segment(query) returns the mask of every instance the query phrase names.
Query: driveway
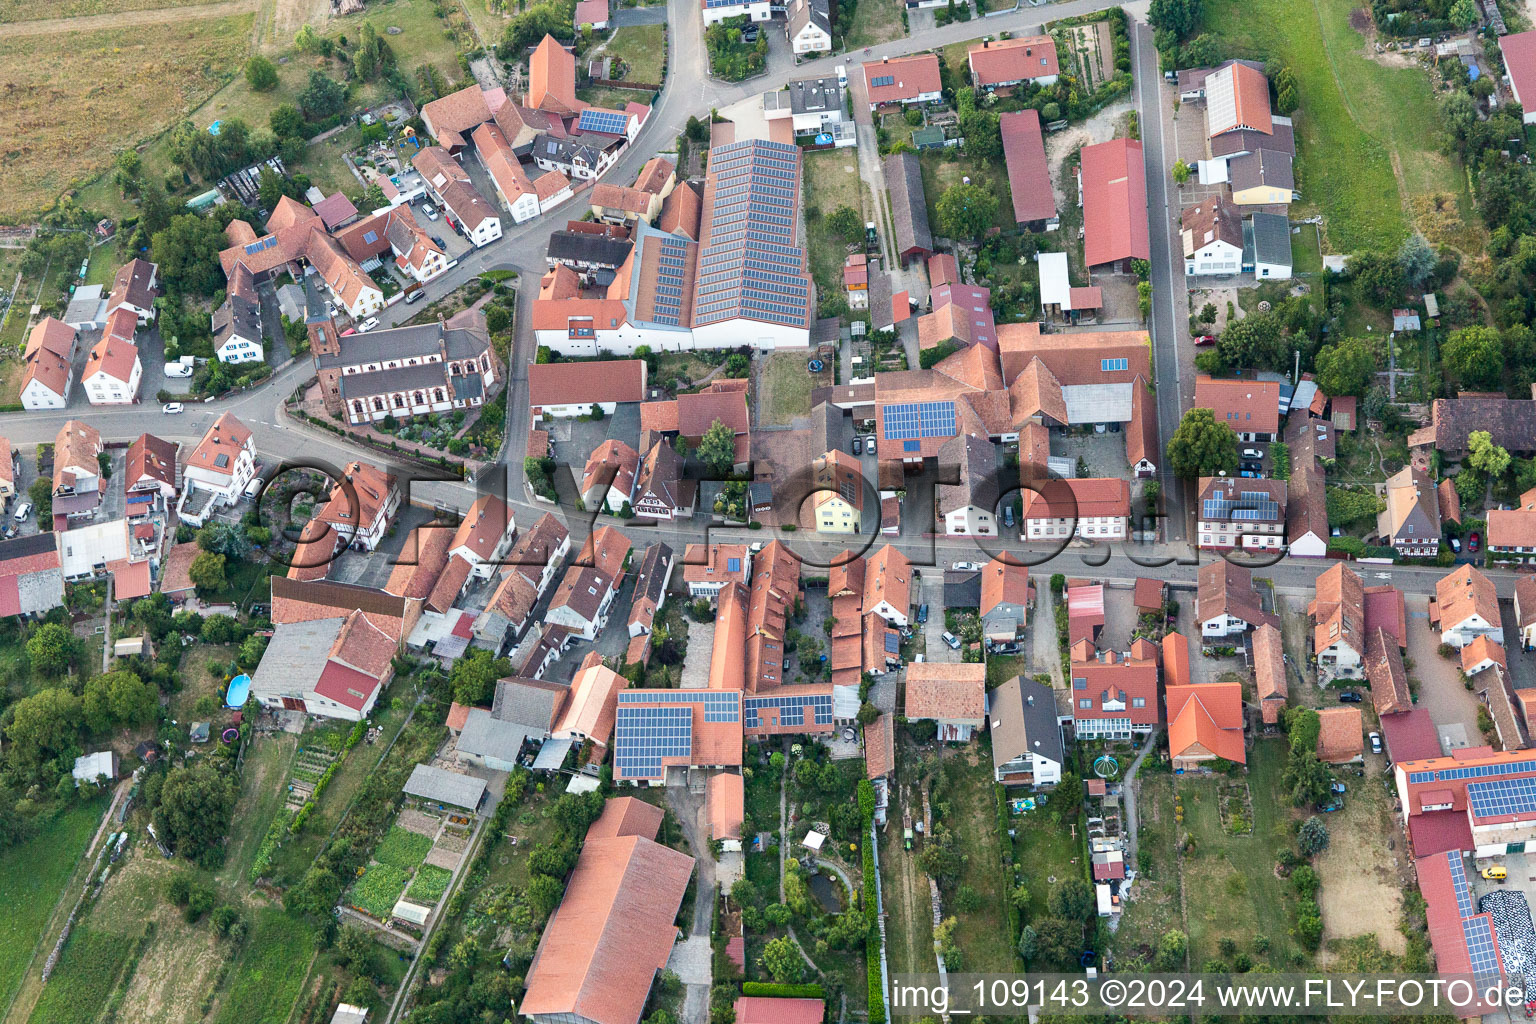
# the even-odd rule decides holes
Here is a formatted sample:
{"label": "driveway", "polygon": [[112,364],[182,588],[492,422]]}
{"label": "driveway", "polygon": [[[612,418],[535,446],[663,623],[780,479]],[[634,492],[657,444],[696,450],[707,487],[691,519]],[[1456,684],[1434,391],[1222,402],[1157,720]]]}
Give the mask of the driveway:
{"label": "driveway", "polygon": [[706,808],[703,792],[694,793],[689,786],[667,786],[665,793],[666,803],[676,816],[696,861],[696,891],[694,903],[694,919],[689,937],[674,948],[667,965],[685,982],[686,990],[683,1018],[684,1024],[707,1024],[709,1017],[709,999],[712,980],[712,957],[710,935],[716,898],[715,865],[710,845],[704,838],[708,826]]}
{"label": "driveway", "polygon": [[655,24],[665,24],[668,19],[668,11],[666,5],[638,8],[623,8],[610,13],[610,25],[614,28]]}
{"label": "driveway", "polygon": [[1429,709],[1444,749],[1448,753],[1456,748],[1481,745],[1484,741],[1477,725],[1478,698],[1462,683],[1459,660],[1439,655],[1439,634],[1431,629],[1427,617],[1427,597],[1410,593],[1406,598],[1409,639],[1407,654],[1414,662],[1412,676],[1419,681],[1419,706]]}

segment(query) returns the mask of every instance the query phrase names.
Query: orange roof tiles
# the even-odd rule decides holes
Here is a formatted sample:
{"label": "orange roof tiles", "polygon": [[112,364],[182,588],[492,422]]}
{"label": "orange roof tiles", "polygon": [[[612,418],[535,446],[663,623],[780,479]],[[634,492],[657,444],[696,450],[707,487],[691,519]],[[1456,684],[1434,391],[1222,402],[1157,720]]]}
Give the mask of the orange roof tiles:
{"label": "orange roof tiles", "polygon": [[513,529],[513,514],[505,502],[493,495],[481,495],[470,508],[456,530],[449,551],[465,548],[477,559],[486,560],[492,558],[503,536]]}
{"label": "orange roof tiles", "polygon": [[1278,382],[1246,379],[1217,379],[1200,374],[1196,379],[1194,407],[1211,409],[1217,422],[1225,423],[1238,433],[1277,433],[1279,429],[1279,406],[1280,394]]}
{"label": "orange roof tiles", "polygon": [[1320,727],[1316,747],[1317,756],[1321,760],[1332,763],[1345,763],[1358,757],[1364,752],[1362,718],[1360,710],[1354,707],[1330,707],[1317,710]]}
{"label": "orange roof tiles", "polygon": [[1262,720],[1270,725],[1278,723],[1280,709],[1284,707],[1288,698],[1288,687],[1280,631],[1274,626],[1265,622],[1255,630],[1252,637],[1256,693],[1261,705]]}
{"label": "orange roof tiles", "polygon": [[1028,602],[1029,578],[1028,567],[994,557],[983,568],[981,574],[981,591],[979,613],[984,617],[1000,604],[1015,604],[1023,608]]}
{"label": "orange roof tiles", "polygon": [[575,57],[550,35],[546,35],[536,48],[530,58],[528,99],[529,105],[538,109],[564,115],[575,114],[586,106],[575,95]]}
{"label": "orange roof tiles", "polygon": [[906,718],[911,719],[927,719],[964,722],[980,725],[985,715],[985,696],[986,666],[978,663],[914,662],[906,666]]}
{"label": "orange roof tiles", "polygon": [[1170,632],[1164,636],[1161,646],[1162,661],[1164,681],[1166,686],[1186,685],[1190,683],[1189,644],[1187,637],[1177,632]]}
{"label": "orange roof tiles", "polygon": [[1049,35],[1015,37],[1007,40],[985,41],[968,49],[968,60],[975,86],[979,88],[1001,85],[1006,85],[1059,75],[1059,65],[1054,41]]}
{"label": "orange roof tiles", "polygon": [[1129,258],[1150,259],[1150,249],[1143,147],[1139,140],[1117,139],[1083,147],[1080,153],[1086,263],[1090,268]]}
{"label": "orange roof tiles", "polygon": [[636,836],[654,840],[663,822],[665,813],[663,808],[634,797],[615,797],[606,801],[598,818],[590,825],[585,840]]}
{"label": "orange roof tiles", "polygon": [[[940,92],[942,88],[939,58],[931,53],[885,59],[863,63],[868,103],[881,104],[914,100],[921,95]],[[875,80],[892,79],[889,84],[874,85]]]}
{"label": "orange roof tiles", "polygon": [[1218,682],[1195,685],[1166,687],[1166,698],[1169,723],[1169,750],[1173,758],[1200,758],[1206,754],[1240,764],[1246,763],[1243,729],[1244,720],[1241,684],[1236,682]]}
{"label": "orange roof tiles", "polygon": [[1460,625],[1476,614],[1484,620],[1497,626],[1501,621],[1494,584],[1483,573],[1467,564],[1452,571],[1436,583],[1436,602],[1440,627],[1443,631]]}
{"label": "orange roof tiles", "polygon": [[717,840],[741,838],[741,828],[744,817],[744,781],[741,775],[729,772],[722,772],[709,776],[706,786],[706,803],[711,830],[711,838]]}
{"label": "orange roof tiles", "polygon": [[893,717],[890,713],[883,713],[873,722],[863,727],[867,776],[872,779],[886,775],[894,771],[895,763]]}

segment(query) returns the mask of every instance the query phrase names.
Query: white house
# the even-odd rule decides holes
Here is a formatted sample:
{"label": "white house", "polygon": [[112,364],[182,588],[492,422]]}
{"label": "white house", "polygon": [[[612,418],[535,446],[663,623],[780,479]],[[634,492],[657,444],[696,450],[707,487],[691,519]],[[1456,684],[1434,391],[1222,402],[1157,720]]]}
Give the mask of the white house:
{"label": "white house", "polygon": [[817,52],[830,52],[832,45],[831,25],[828,0],[789,0],[786,6],[786,34],[795,55]]}
{"label": "white house", "polygon": [[1129,536],[1130,496],[1128,481],[1114,478],[1047,480],[1038,490],[1023,490],[1023,536],[1028,540],[1076,537],[1087,540],[1121,540]]}
{"label": "white house", "polygon": [[237,504],[256,472],[255,448],[250,429],[228,412],[220,416],[205,434],[183,466],[183,493],[178,508],[178,517],[188,525],[201,527],[215,507]]}
{"label": "white house", "polygon": [[134,313],[140,325],[144,325],[155,318],[156,312],[153,303],[159,288],[157,265],[143,259],[135,258],[117,270],[112,290],[108,295],[106,312],[109,318],[118,308],[126,308]]}
{"label": "white house", "polygon": [[515,525],[512,511],[505,502],[493,495],[482,495],[473,504],[460,524],[450,545],[449,556],[458,555],[470,563],[474,575],[484,580],[494,576],[503,557],[511,546],[515,535]]}
{"label": "white house", "polygon": [[389,525],[399,506],[401,495],[394,476],[373,465],[354,461],[344,470],[344,481],[334,487],[326,504],[316,512],[315,518],[326,523],[352,548],[372,552],[388,531]]}
{"label": "white house", "polygon": [[1468,564],[1458,568],[1437,582],[1435,597],[1430,610],[1431,625],[1440,628],[1442,643],[1460,649],[1479,636],[1487,636],[1502,643],[1502,623],[1494,584],[1480,571]]}
{"label": "white house", "polygon": [[260,306],[253,275],[244,264],[236,264],[229,276],[226,299],[212,314],[212,329],[215,354],[222,363],[258,362],[264,359],[264,343]]}
{"label": "white house", "polygon": [[1243,255],[1243,225],[1236,208],[1219,195],[1184,209],[1181,215],[1183,252],[1186,276],[1212,275],[1231,276],[1241,272]]}
{"label": "white house", "polygon": [[892,545],[887,544],[866,560],[862,614],[874,613],[899,629],[908,625],[911,602],[911,570],[909,560]]}
{"label": "white house", "polygon": [[740,0],[703,0],[703,21],[706,26],[713,25],[730,18],[746,15],[754,22],[769,21],[772,15],[772,8],[768,0],[753,0],[747,3]]}
{"label": "white house", "polygon": [[1202,638],[1219,638],[1236,635],[1265,623],[1278,626],[1276,617],[1262,608],[1259,598],[1253,587],[1251,570],[1224,559],[1216,559],[1202,567],[1199,573],[1195,620],[1200,624]]}
{"label": "white house", "polygon": [[1006,785],[1053,785],[1060,782],[1065,748],[1054,696],[1050,687],[1035,681],[1016,676],[997,687],[989,696],[989,718],[995,782]]}
{"label": "white house", "polygon": [[27,411],[61,409],[66,407],[72,384],[72,365],[78,333],[67,324],[50,316],[43,319],[29,333],[24,352],[25,366],[20,392],[22,405]]}
{"label": "white house", "polygon": [[369,620],[361,610],[354,610],[345,616],[279,624],[252,678],[249,693],[267,708],[291,710],[348,721],[361,721],[370,714],[381,691],[393,675],[392,660],[398,649],[397,643]]}
{"label": "white house", "polygon": [[87,392],[88,401],[93,405],[131,404],[137,397],[142,371],[142,365],[137,348],[132,342],[137,321],[132,310],[121,307],[109,315],[107,325],[101,337],[92,349],[82,375],[82,382]]}
{"label": "white house", "polygon": [[574,635],[592,642],[606,625],[616,592],[614,577],[594,567],[572,566],[559,585],[543,620],[548,624],[565,626],[571,629]]}
{"label": "white house", "polygon": [[498,198],[511,215],[515,223],[523,223],[539,215],[541,211],[539,196],[499,127],[493,122],[488,121],[477,127],[472,134],[478,160],[490,176]]}

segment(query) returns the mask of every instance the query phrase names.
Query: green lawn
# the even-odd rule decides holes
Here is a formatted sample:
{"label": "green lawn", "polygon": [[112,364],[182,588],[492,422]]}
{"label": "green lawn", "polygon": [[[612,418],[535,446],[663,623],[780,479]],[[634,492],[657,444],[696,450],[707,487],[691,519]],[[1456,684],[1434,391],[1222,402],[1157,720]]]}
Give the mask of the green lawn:
{"label": "green lawn", "polygon": [[73,804],[55,816],[42,822],[30,840],[0,852],[0,1004],[9,1004],[64,886],[98,826],[104,807],[100,801]]}
{"label": "green lawn", "polygon": [[1283,965],[1296,945],[1291,937],[1292,895],[1286,882],[1276,877],[1274,867],[1278,854],[1291,845],[1288,825],[1292,810],[1280,802],[1281,782],[1287,745],[1280,739],[1261,739],[1249,755],[1247,780],[1251,788],[1254,819],[1251,835],[1229,836],[1223,831],[1217,797],[1219,778],[1184,777],[1175,784],[1184,808],[1184,826],[1193,845],[1184,855],[1183,868],[1191,962],[1196,968],[1219,955],[1220,939],[1230,937],[1252,956],[1251,941],[1259,933],[1269,936],[1272,962]]}
{"label": "green lawn", "polygon": [[898,0],[859,0],[855,9],[851,27],[846,36],[846,45],[849,51],[881,43],[903,38],[908,34],[902,18],[903,6]]}
{"label": "green lawn", "polygon": [[992,689],[1016,676],[1030,677],[1028,659],[1021,655],[994,655],[987,658],[987,689]]}
{"label": "green lawn", "polygon": [[789,424],[794,418],[809,415],[811,408],[811,397],[814,381],[807,369],[805,352],[784,352],[767,355],[763,366],[758,403],[758,424]]}
{"label": "green lawn", "polygon": [[1362,37],[1349,24],[1353,0],[1314,0],[1300,4],[1285,0],[1211,0],[1204,7],[1206,28],[1220,37],[1225,55],[1278,59],[1292,68],[1303,105],[1296,113],[1298,159],[1297,184],[1306,205],[1318,208],[1325,216],[1326,251],[1346,253],[1372,247],[1395,247],[1409,230],[1404,200],[1431,193],[1465,194],[1465,180],[1454,160],[1439,150],[1432,127],[1437,121],[1436,105],[1426,74],[1416,69],[1389,68],[1364,57]]}
{"label": "green lawn", "polygon": [[661,84],[665,61],[665,24],[627,26],[616,29],[604,49],[607,54],[621,58],[629,66],[624,80],[647,84]]}
{"label": "green lawn", "polygon": [[842,315],[847,309],[847,301],[842,282],[842,271],[848,251],[848,241],[832,231],[827,218],[844,205],[858,211],[861,223],[869,219],[869,206],[865,201],[866,191],[859,176],[857,158],[848,151],[833,151],[804,155],[803,168],[805,216],[810,270],[818,290],[818,316]]}
{"label": "green lawn", "polygon": [[1116,957],[1141,956],[1149,961],[1160,936],[1169,929],[1183,927],[1179,901],[1180,880],[1177,853],[1178,832],[1173,803],[1173,777],[1166,772],[1153,773],[1144,766],[1140,775],[1138,862],[1140,877],[1135,887],[1135,898],[1127,902],[1121,922],[1112,942]]}
{"label": "green lawn", "polygon": [[218,876],[221,883],[237,886],[244,883],[275,816],[286,804],[286,775],[297,744],[297,737],[286,735],[258,737],[248,752],[242,774],[242,792],[232,821],[225,863]]}
{"label": "green lawn", "polygon": [[930,226],[936,236],[941,234],[936,206],[939,199],[950,186],[960,183],[966,177],[999,200],[993,225],[1009,232],[1018,228],[1013,216],[1010,184],[1003,161],[979,161],[963,155],[956,155],[954,150],[928,151],[919,155]]}
{"label": "green lawn", "polygon": [[[979,909],[969,913],[957,913],[948,905],[945,917],[954,916],[959,921],[955,937],[964,954],[963,970],[974,972],[1013,972],[1020,966],[1009,929],[1006,902],[1014,884],[1005,871],[992,771],[989,743],[979,742],[967,749],[946,758],[938,800],[948,799],[952,805],[950,827],[960,835],[967,856],[955,889],[970,886],[980,897]],[[951,904],[955,893],[948,892],[945,897]],[[974,755],[977,764],[965,763]]]}
{"label": "green lawn", "polygon": [[136,944],[123,936],[79,926],[74,930],[52,975],[35,1005],[30,1021],[40,1024],[92,1024],[102,1019],[103,1008],[120,981]]}
{"label": "green lawn", "polygon": [[277,907],[266,907],[253,914],[251,931],[245,943],[242,956],[229,973],[233,980],[223,1000],[217,1024],[283,1024],[289,1019],[315,952],[315,936],[304,923]]}

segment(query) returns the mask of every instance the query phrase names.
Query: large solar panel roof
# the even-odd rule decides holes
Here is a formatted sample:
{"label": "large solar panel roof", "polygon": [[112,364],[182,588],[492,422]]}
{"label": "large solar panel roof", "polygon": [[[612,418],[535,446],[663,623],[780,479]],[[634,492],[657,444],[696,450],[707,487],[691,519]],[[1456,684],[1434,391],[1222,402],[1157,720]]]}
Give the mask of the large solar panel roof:
{"label": "large solar panel roof", "polygon": [[1409,781],[1412,785],[1435,781],[1451,781],[1463,779],[1497,777],[1536,771],[1536,751],[1515,761],[1409,773]]}
{"label": "large solar panel roof", "polygon": [[1478,916],[1463,919],[1462,926],[1473,975],[1477,978],[1496,976],[1500,973],[1497,949],[1494,938],[1492,922],[1488,916]]}
{"label": "large solar panel roof", "polygon": [[813,710],[813,722],[818,725],[830,725],[833,720],[832,696],[827,694],[793,696],[749,697],[743,701],[744,724],[745,728],[755,728],[761,724],[760,712],[767,708],[779,708],[778,724],[782,726],[801,726],[805,725],[804,708],[809,705]]}
{"label": "large solar panel roof", "polygon": [[884,408],[884,435],[887,440],[904,440],[913,438],[950,437],[957,433],[955,407],[952,401],[905,403],[889,405]]}
{"label": "large solar panel roof", "polygon": [[621,135],[627,133],[628,115],[617,112],[589,108],[582,111],[578,121],[578,130],[599,132],[607,134]]}
{"label": "large solar panel roof", "polygon": [[621,778],[651,778],[661,774],[664,757],[687,757],[691,755],[692,724],[692,707],[683,705],[645,706],[619,706],[615,726],[615,766]]}
{"label": "large solar panel roof", "polygon": [[1470,783],[1466,787],[1474,816],[1485,817],[1513,814],[1536,814],[1536,777],[1501,779]]}

